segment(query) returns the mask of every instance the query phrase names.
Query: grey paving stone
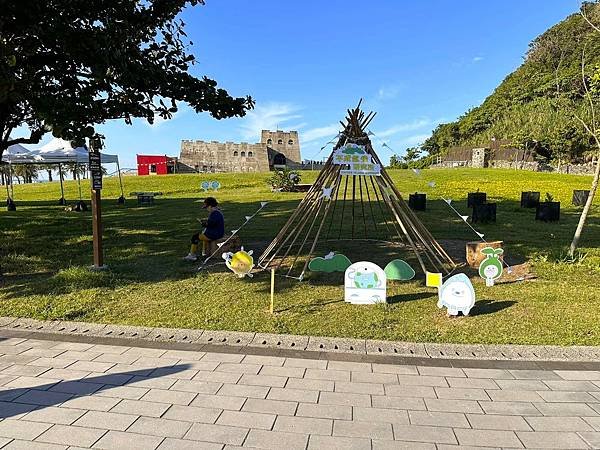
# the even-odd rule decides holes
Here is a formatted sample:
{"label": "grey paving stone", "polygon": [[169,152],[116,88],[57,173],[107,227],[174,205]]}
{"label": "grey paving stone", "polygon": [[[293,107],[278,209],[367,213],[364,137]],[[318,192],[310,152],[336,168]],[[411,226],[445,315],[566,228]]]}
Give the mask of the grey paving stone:
{"label": "grey paving stone", "polygon": [[339,381],[344,381],[349,382],[351,378],[351,372],[344,370],[332,370],[312,369],[308,368],[303,378],[310,379],[320,380]]}
{"label": "grey paving stone", "polygon": [[87,428],[75,426],[61,425],[54,425],[54,426],[39,436],[36,440],[42,442],[47,442],[56,444],[60,444],[72,446],[90,447],[105,434],[107,430]]}
{"label": "grey paving stone", "polygon": [[518,437],[522,441],[526,448],[544,448],[567,449],[581,449],[589,447],[576,433],[566,432],[517,432]]}
{"label": "grey paving stone", "polygon": [[[41,378],[57,379],[62,380],[75,380],[79,381],[87,376],[92,372],[86,371],[73,370],[69,368],[64,369],[51,369],[38,376]],[[92,382],[97,382],[94,380],[89,380]]]}
{"label": "grey paving stone", "polygon": [[425,404],[423,398],[415,397],[401,397],[379,396],[372,396],[371,398],[373,407],[393,409],[416,410],[426,410]]}
{"label": "grey paving stone", "polygon": [[109,450],[121,450],[125,449],[130,450],[151,450],[156,449],[161,442],[163,437],[151,436],[110,430],[92,447]]}
{"label": "grey paving stone", "polygon": [[600,416],[597,416],[593,417],[583,417],[583,421],[584,420],[593,427],[595,431],[600,431]]}
{"label": "grey paving stone", "polygon": [[467,417],[473,429],[507,430],[518,431],[531,431],[531,428],[523,417],[515,415],[497,415],[467,414]]}
{"label": "grey paving stone", "polygon": [[486,414],[513,415],[524,415],[531,416],[542,415],[540,411],[531,403],[527,402],[488,402],[480,401],[479,404]]}
{"label": "grey paving stone", "polygon": [[510,370],[510,373],[517,379],[524,379],[547,380],[559,380],[562,378],[555,373],[551,371],[545,370]]}
{"label": "grey paving stone", "polygon": [[152,417],[161,417],[169,407],[170,404],[145,401],[127,400],[123,400],[111,409],[111,412]]}
{"label": "grey paving stone", "polygon": [[214,423],[223,410],[219,409],[188,406],[172,405],[162,417],[166,419],[191,422]]}
{"label": "grey paving stone", "polygon": [[269,391],[269,387],[263,386],[241,385],[236,385],[224,384],[221,388],[217,393],[217,395],[231,396],[253,398],[266,398]]}
{"label": "grey paving stone", "polygon": [[267,396],[267,399],[278,400],[283,400],[296,402],[313,403],[317,403],[319,395],[319,391],[309,390],[296,389],[280,388],[271,388]]}
{"label": "grey paving stone", "polygon": [[534,431],[595,431],[592,427],[580,417],[525,417],[526,420]]}
{"label": "grey paving stone", "polygon": [[262,366],[259,364],[233,363],[220,363],[215,370],[219,372],[223,372],[239,374],[258,374]]}
{"label": "grey paving stone", "polygon": [[88,411],[72,425],[91,428],[98,428],[108,430],[113,430],[124,431],[134,423],[139,416],[135,415],[114,413],[110,412]]}
{"label": "grey paving stone", "polygon": [[70,381],[65,381],[58,383],[48,389],[48,392],[56,392],[70,394],[84,395],[88,395],[92,394],[104,386],[104,384],[90,383],[86,382]]}
{"label": "grey paving stone", "polygon": [[409,424],[408,416],[406,411],[394,409],[375,408],[355,406],[353,409],[353,420],[365,422],[381,422],[388,423]]}
{"label": "grey paving stone", "polygon": [[28,363],[30,367],[31,366],[38,366],[48,368],[64,368],[76,362],[77,361],[73,359],[59,358],[55,358],[51,356],[47,357],[40,357]]}
{"label": "grey paving stone", "polygon": [[185,437],[185,439],[235,445],[242,445],[250,429],[245,428],[230,426],[194,423],[188,432]]}
{"label": "grey paving stone", "polygon": [[[460,413],[423,411],[408,411],[409,418],[412,425],[439,426],[443,427],[466,428],[471,428],[464,414]],[[395,423],[401,423],[400,421]]]}
{"label": "grey paving stone", "polygon": [[56,405],[68,400],[73,396],[70,394],[66,394],[57,392],[53,392],[37,390],[32,389],[20,396],[14,400],[20,403],[40,405]]}
{"label": "grey paving stone", "polygon": [[51,424],[32,422],[23,420],[5,419],[0,422],[0,437],[27,440],[31,441],[33,440],[51,427]]}
{"label": "grey paving stone", "polygon": [[[400,441],[387,441],[373,440],[372,442],[373,450],[436,450],[436,445],[428,443],[423,443]],[[443,447],[437,446],[438,450]]]}
{"label": "grey paving stone", "polygon": [[371,399],[370,395],[366,394],[349,393],[333,392],[321,392],[318,402],[319,404],[330,405],[364,406],[367,407],[371,407]]}
{"label": "grey paving stone", "polygon": [[584,380],[579,381],[575,380],[576,381],[548,381],[544,382],[549,386],[551,390],[560,391],[579,391],[596,392],[600,391],[600,387],[598,387],[595,383],[590,381]]}
{"label": "grey paving stone", "polygon": [[575,392],[565,391],[542,391],[538,393],[544,401],[549,402],[579,402],[583,403],[590,402],[596,402],[599,400],[588,393],[584,392],[580,392],[574,391]]}
{"label": "grey paving stone", "polygon": [[246,355],[242,361],[243,364],[249,364],[253,365],[254,364],[267,366],[271,366],[282,367],[285,361],[284,357],[273,356],[253,355]]}
{"label": "grey paving stone", "polygon": [[192,392],[187,392],[171,390],[151,389],[143,396],[141,400],[148,402],[155,402],[171,404],[184,405],[189,405],[194,398],[196,397],[196,393]]}
{"label": "grey paving stone", "polygon": [[600,433],[598,432],[580,432],[579,435],[590,447],[595,448],[600,448]]}
{"label": "grey paving stone", "polygon": [[21,364],[14,364],[5,369],[0,373],[3,375],[9,375],[24,376],[35,377],[49,371],[51,367],[44,367],[32,366]]}
{"label": "grey paving stone", "polygon": [[575,381],[583,380],[600,381],[600,371],[589,371],[567,370],[555,370],[554,373],[564,380],[568,380]]}
{"label": "grey paving stone", "polygon": [[70,425],[86,413],[86,410],[82,410],[54,407],[46,407],[29,412],[24,418],[24,420],[38,422],[56,424]]}
{"label": "grey paving stone", "polygon": [[419,375],[430,376],[462,378],[466,378],[465,372],[460,368],[445,367],[427,366],[417,366],[417,368]]}
{"label": "grey paving stone", "polygon": [[582,403],[535,403],[536,408],[545,416],[592,416],[599,414],[586,404]]}
{"label": "grey paving stone", "polygon": [[386,373],[408,375],[418,375],[418,372],[416,366],[406,365],[384,364],[372,363],[372,369],[374,373]]}
{"label": "grey paving stone", "polygon": [[492,401],[499,402],[504,402],[508,401],[515,402],[540,402],[544,401],[541,395],[544,391],[538,391],[540,392],[532,391],[508,390],[491,390],[487,392]]}
{"label": "grey paving stone", "polygon": [[[261,375],[243,374],[241,378],[238,382],[239,385],[265,386],[272,387],[278,387],[282,388],[285,386],[288,379],[287,377]],[[293,380],[299,380],[298,378]]]}
{"label": "grey paving stone", "polygon": [[464,400],[433,399],[426,398],[425,401],[426,406],[429,411],[454,412],[465,413],[481,413],[483,412],[479,405],[476,401]]}
{"label": "grey paving stone", "polygon": [[549,390],[549,388],[543,381],[537,380],[503,380],[499,379],[495,382],[504,390],[512,390],[525,391],[529,390],[532,391],[536,391]]}
{"label": "grey paving stone", "polygon": [[95,396],[82,396],[73,398],[61,404],[61,407],[79,409],[88,410],[103,411],[107,411],[109,410],[119,403],[120,399],[114,398],[103,397]]}
{"label": "grey paving stone", "polygon": [[329,391],[333,392],[334,388],[334,382],[329,380],[300,379],[294,378],[289,378],[285,386],[286,388],[295,389],[307,390],[322,391]]}
{"label": "grey paving stone", "polygon": [[299,403],[295,416],[331,419],[352,420],[352,406],[347,406],[331,405],[317,404]]}
{"label": "grey paving stone", "polygon": [[224,372],[210,371],[196,371],[195,375],[192,378],[193,381],[206,381],[216,383],[221,383],[236,384],[241,378],[242,374]]}
{"label": "grey paving stone", "polygon": [[388,385],[384,385],[386,396],[401,397],[406,397],[429,398],[437,398],[434,388],[431,386],[406,386]]}
{"label": "grey paving stone", "polygon": [[161,367],[154,370],[150,373],[150,377],[165,377],[172,378],[180,380],[190,380],[194,378],[197,374],[199,370],[193,369],[185,369],[182,367],[187,367],[187,365],[181,365],[177,364],[170,367]]}
{"label": "grey paving stone", "polygon": [[146,388],[141,388],[130,386],[118,386],[104,385],[102,388],[95,392],[95,396],[113,397],[114,398],[127,399],[138,400],[150,390]]}
{"label": "grey paving stone", "polygon": [[181,438],[186,434],[191,427],[192,423],[177,420],[173,420],[161,418],[139,417],[126,431],[146,435],[166,437]]}
{"label": "grey paving stone", "polygon": [[373,439],[393,440],[394,438],[391,424],[386,423],[361,422],[356,420],[350,421],[334,420],[333,432],[333,436],[352,437],[366,437]]}
{"label": "grey paving stone", "polygon": [[516,434],[512,431],[488,430],[458,429],[457,427],[454,431],[460,445],[479,446],[495,446],[515,448],[523,448],[523,447]]}
{"label": "grey paving stone", "polygon": [[411,425],[405,425],[393,424],[394,438],[401,441],[420,442],[442,444],[456,444],[457,442],[452,428]]}
{"label": "grey paving stone", "polygon": [[81,379],[79,381],[83,382],[100,383],[107,385],[117,386],[121,386],[126,384],[131,385],[133,380],[138,377],[131,375],[137,372],[129,372],[129,374],[118,373],[110,374],[103,374],[99,375],[92,373]]}
{"label": "grey paving stone", "polygon": [[329,360],[327,365],[327,369],[334,370],[344,370],[356,372],[372,372],[372,364],[364,362],[345,361],[333,360]]}
{"label": "grey paving stone", "polygon": [[476,368],[464,368],[463,370],[468,378],[478,378],[501,379],[514,379],[514,377],[508,370],[502,369]]}
{"label": "grey paving stone", "polygon": [[[84,351],[67,350],[61,353],[60,356],[61,359],[68,359],[86,361],[98,360],[97,358],[101,357],[106,354],[92,350],[94,348]],[[57,352],[62,350],[52,350],[53,352]],[[103,362],[113,362],[111,361],[100,361]],[[51,350],[49,349],[44,351]]]}
{"label": "grey paving stone", "polygon": [[246,397],[219,395],[214,395],[198,394],[189,406],[191,406],[217,409],[234,410],[240,410],[247,399]]}
{"label": "grey paving stone", "polygon": [[448,383],[444,377],[431,376],[399,375],[398,374],[398,378],[400,385],[411,386],[427,386],[448,387]]}
{"label": "grey paving stone", "polygon": [[364,438],[350,438],[335,436],[327,436],[311,435],[309,439],[308,450],[320,450],[324,449],[331,450],[371,450],[371,440]]}
{"label": "grey paving stone", "polygon": [[328,436],[332,435],[333,425],[333,420],[329,419],[302,417],[278,416],[275,423],[273,430],[277,431],[307,434],[327,435]]}
{"label": "grey paving stone", "polygon": [[[393,373],[381,373],[359,372],[351,372],[351,381],[354,383],[359,383],[390,384],[398,384],[398,379],[397,374]],[[343,381],[348,381],[346,380],[340,380]]]}
{"label": "grey paving stone", "polygon": [[0,390],[0,402],[9,402],[14,400],[14,399],[27,392],[29,390],[26,388],[3,388],[1,389]]}
{"label": "grey paving stone", "polygon": [[254,447],[264,449],[278,450],[282,448],[293,450],[305,450],[308,442],[308,435],[304,434],[282,432],[278,431],[272,431],[251,429],[244,444],[247,447]]}
{"label": "grey paving stone", "polygon": [[336,381],[334,389],[335,392],[346,393],[370,394],[373,395],[381,395],[385,394],[383,384],[379,383],[359,383],[340,381]]}
{"label": "grey paving stone", "polygon": [[493,379],[479,378],[460,378],[446,377],[446,380],[452,388],[479,389],[492,390],[500,388]]}
{"label": "grey paving stone", "polygon": [[326,360],[305,359],[301,358],[286,358],[284,363],[284,367],[294,367],[307,368],[322,369],[326,369],[328,361]]}
{"label": "grey paving stone", "polygon": [[244,356],[243,354],[231,353],[207,352],[204,357],[199,361],[204,362],[220,362],[239,363],[243,360]]}
{"label": "grey paving stone", "polygon": [[281,415],[285,415],[294,416],[298,403],[296,402],[265,399],[253,399],[247,399],[242,409],[242,411],[254,412]]}
{"label": "grey paving stone", "polygon": [[489,400],[490,398],[483,389],[467,388],[453,388],[437,387],[434,388],[438,398],[443,399],[470,400]]}
{"label": "grey paving stone", "polygon": [[305,375],[306,369],[297,367],[280,367],[267,365],[263,365],[260,371],[260,375],[275,376],[284,377],[303,378]]}
{"label": "grey paving stone", "polygon": [[169,389],[169,391],[179,391],[192,393],[215,394],[222,386],[224,384],[214,382],[194,380],[177,380]]}
{"label": "grey paving stone", "polygon": [[127,382],[127,386],[139,387],[144,388],[150,388],[169,389],[176,381],[176,379],[166,378],[156,378],[144,376],[135,376],[130,378],[129,382]]}
{"label": "grey paving stone", "polygon": [[249,428],[256,428],[270,430],[274,424],[276,416],[273,414],[267,414],[250,412],[225,410],[219,417],[216,422],[218,425],[237,426]]}
{"label": "grey paving stone", "polygon": [[221,450],[223,447],[223,445],[219,443],[215,443],[195,441],[189,440],[170,438],[165,438],[159,446],[157,450]]}
{"label": "grey paving stone", "polygon": [[[3,446],[2,438],[0,438],[0,447],[4,450],[64,450],[68,447],[64,445],[53,444],[40,442],[20,440],[15,440],[11,441],[7,446]],[[69,447],[70,450],[74,447]]]}

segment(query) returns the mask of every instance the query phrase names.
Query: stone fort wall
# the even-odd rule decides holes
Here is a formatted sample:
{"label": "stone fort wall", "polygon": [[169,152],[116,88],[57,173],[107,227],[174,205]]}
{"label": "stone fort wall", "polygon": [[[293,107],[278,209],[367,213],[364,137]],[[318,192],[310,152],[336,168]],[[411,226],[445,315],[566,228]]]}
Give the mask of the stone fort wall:
{"label": "stone fort wall", "polygon": [[198,140],[183,140],[181,144],[180,162],[199,172],[267,172],[275,165],[280,165],[283,160],[288,167],[297,167],[301,161],[300,148],[297,131],[291,132],[262,130],[261,135],[261,142],[253,144],[227,142],[223,143],[215,141],[209,142]]}

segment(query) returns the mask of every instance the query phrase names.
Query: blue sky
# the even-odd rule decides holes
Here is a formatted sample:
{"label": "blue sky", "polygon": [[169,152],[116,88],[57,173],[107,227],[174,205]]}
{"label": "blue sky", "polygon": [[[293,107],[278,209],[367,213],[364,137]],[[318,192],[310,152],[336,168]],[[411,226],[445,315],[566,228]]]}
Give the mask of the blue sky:
{"label": "blue sky", "polygon": [[450,121],[483,101],[506,75],[519,66],[531,40],[551,26],[577,10],[579,2],[574,0],[373,0],[358,2],[343,0],[207,0],[206,5],[188,9],[182,14],[198,63],[192,70],[195,75],[208,75],[235,96],[253,95],[257,108],[246,117],[218,121],[205,114],[198,115],[185,107],[170,121],[149,125],[139,120],[132,127],[116,121],[99,127],[106,137],[106,152],[120,154],[123,167],[135,167],[135,153],[178,155],[181,139],[258,142],[261,128],[298,129],[304,159],[319,159],[328,152],[318,153],[320,148],[335,135],[347,108],[354,106],[362,96],[365,108],[378,111],[370,129],[376,134],[375,147],[383,159],[389,158],[391,152],[380,145],[385,142],[399,154],[427,138],[438,123]]}

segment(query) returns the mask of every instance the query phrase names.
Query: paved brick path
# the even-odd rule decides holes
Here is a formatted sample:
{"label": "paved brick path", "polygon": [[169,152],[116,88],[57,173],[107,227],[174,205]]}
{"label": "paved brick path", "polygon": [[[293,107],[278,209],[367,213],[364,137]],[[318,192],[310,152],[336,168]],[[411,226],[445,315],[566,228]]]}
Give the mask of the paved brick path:
{"label": "paved brick path", "polygon": [[234,449],[238,447],[272,449],[448,449],[468,446],[502,448],[600,448],[600,372],[573,370],[530,370],[503,368],[465,368],[403,365],[160,349],[10,337],[0,338],[0,449],[57,449],[74,448],[131,449]]}

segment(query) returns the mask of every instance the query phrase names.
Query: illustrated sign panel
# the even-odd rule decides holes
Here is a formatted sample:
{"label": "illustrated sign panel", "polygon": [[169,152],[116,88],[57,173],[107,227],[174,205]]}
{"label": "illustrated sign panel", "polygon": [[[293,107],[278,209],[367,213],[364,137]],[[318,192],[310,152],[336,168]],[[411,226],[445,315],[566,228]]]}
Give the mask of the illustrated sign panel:
{"label": "illustrated sign panel", "polygon": [[350,168],[339,171],[341,175],[352,175],[375,176],[379,176],[381,172],[381,166],[378,164],[373,162],[371,156],[366,150],[365,146],[354,144],[346,144],[346,145],[336,150],[333,155],[333,163],[339,165],[345,165]]}
{"label": "illustrated sign panel", "polygon": [[92,189],[95,190],[102,190],[102,175],[101,160],[101,156],[99,152],[89,152],[89,170],[91,175]]}
{"label": "illustrated sign panel", "polygon": [[354,304],[365,304],[386,303],[386,288],[387,278],[385,272],[380,267],[375,264],[370,262],[363,261],[352,264],[345,272],[345,301]]}

